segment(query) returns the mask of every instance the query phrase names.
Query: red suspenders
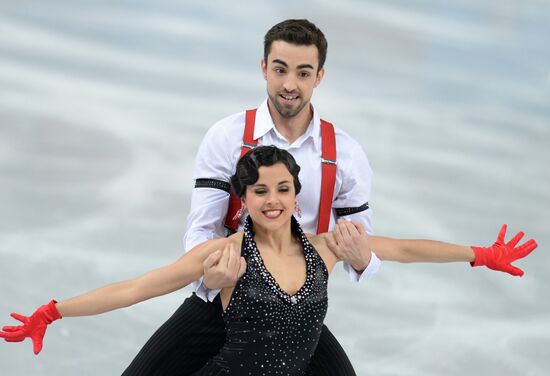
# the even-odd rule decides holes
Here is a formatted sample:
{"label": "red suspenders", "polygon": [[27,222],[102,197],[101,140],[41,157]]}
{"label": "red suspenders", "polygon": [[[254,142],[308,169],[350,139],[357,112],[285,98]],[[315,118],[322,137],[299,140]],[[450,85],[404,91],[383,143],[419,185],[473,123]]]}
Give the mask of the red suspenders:
{"label": "red suspenders", "polygon": [[332,206],[334,190],[336,179],[337,166],[336,157],[336,146],[334,128],[332,124],[321,119],[321,127],[322,155],[321,159],[322,167],[321,192],[319,211],[319,216],[317,230],[318,234],[323,233],[328,231]]}
{"label": "red suspenders", "polygon": [[[241,152],[240,157],[244,156],[247,152],[257,146],[257,140],[253,139],[256,113],[256,109],[246,111],[245,127],[243,137],[243,144],[241,148]],[[225,225],[231,232],[235,232],[239,224],[239,219],[234,216],[241,207],[241,199],[231,190],[229,204],[226,216]]]}
{"label": "red suspenders", "polygon": [[[319,210],[319,216],[317,229],[317,233],[327,232],[329,226],[335,182],[336,182],[336,146],[334,128],[331,123],[321,120],[322,157],[321,158],[322,168],[321,191]],[[256,109],[246,111],[246,115],[245,128],[243,138],[243,144],[241,150],[241,157],[257,145],[257,140],[253,139],[255,121],[256,113]],[[226,217],[225,226],[232,231],[236,231],[239,223],[239,219],[233,219],[236,213],[241,206],[240,199],[236,196],[234,192],[231,192],[228,210]]]}

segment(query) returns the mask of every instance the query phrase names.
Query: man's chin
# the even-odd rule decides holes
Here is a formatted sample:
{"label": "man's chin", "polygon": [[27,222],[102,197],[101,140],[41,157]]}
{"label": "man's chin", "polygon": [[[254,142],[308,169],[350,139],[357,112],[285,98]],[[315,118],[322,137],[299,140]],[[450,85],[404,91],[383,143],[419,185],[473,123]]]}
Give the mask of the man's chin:
{"label": "man's chin", "polygon": [[304,106],[297,105],[296,107],[289,107],[278,105],[280,106],[276,106],[277,108],[278,113],[284,118],[291,118],[295,117],[303,110]]}

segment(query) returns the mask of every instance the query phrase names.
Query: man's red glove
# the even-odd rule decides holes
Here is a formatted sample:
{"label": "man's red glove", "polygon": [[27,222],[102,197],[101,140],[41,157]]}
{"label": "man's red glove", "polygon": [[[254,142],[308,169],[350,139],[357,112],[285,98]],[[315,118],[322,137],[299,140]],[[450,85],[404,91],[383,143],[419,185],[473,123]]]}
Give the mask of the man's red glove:
{"label": "man's red glove", "polygon": [[54,321],[62,318],[55,305],[56,301],[52,300],[47,304],[40,307],[29,317],[24,316],[16,313],[12,313],[11,316],[17,320],[21,321],[24,324],[17,326],[4,326],[0,332],[0,337],[2,337],[8,342],[22,342],[26,337],[30,337],[33,343],[33,349],[35,354],[37,354],[41,351],[43,344],[43,338],[45,334],[47,326]]}
{"label": "man's red glove", "polygon": [[491,269],[506,272],[515,276],[523,276],[524,272],[520,269],[511,265],[511,263],[526,256],[534,250],[539,245],[532,239],[517,247],[516,246],[525,234],[521,231],[513,237],[508,243],[504,242],[507,226],[505,223],[501,229],[495,243],[489,247],[471,247],[474,251],[476,260],[470,263],[472,267],[480,266],[484,265]]}

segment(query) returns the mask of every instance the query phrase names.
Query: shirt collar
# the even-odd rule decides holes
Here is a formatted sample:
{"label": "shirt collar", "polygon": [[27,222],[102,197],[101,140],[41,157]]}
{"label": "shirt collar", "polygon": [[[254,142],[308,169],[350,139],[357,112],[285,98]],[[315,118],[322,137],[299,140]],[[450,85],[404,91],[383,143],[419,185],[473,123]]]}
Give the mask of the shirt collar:
{"label": "shirt collar", "polygon": [[271,117],[269,111],[267,103],[267,99],[262,102],[262,103],[257,109],[254,130],[254,134],[253,136],[254,140],[257,140],[273,129],[275,129],[275,126]]}
{"label": "shirt collar", "polygon": [[[262,104],[257,108],[253,139],[257,140],[273,129],[275,133],[276,129],[268,109],[267,99],[262,102]],[[312,104],[313,111],[312,124],[310,124],[303,136],[304,140],[311,137],[316,149],[319,150],[321,137],[320,122],[320,117],[314,106]]]}

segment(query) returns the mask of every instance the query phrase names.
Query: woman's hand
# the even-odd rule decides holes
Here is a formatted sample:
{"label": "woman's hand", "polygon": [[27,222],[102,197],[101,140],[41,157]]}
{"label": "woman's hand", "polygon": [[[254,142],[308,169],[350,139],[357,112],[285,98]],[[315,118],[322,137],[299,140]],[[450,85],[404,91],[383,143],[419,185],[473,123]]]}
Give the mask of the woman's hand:
{"label": "woman's hand", "polygon": [[35,354],[37,354],[41,351],[43,344],[43,339],[48,325],[61,317],[55,305],[57,301],[53,300],[47,304],[40,307],[29,317],[24,316],[16,313],[12,313],[11,316],[17,320],[22,322],[24,324],[17,326],[4,326],[0,332],[0,337],[2,337],[8,342],[22,342],[25,338],[30,337],[33,343],[33,349]]}
{"label": "woman's hand", "polygon": [[521,231],[513,237],[507,244],[504,239],[506,234],[507,225],[503,224],[496,241],[491,247],[481,247],[471,246],[475,254],[475,259],[470,265],[474,267],[484,265],[493,270],[505,272],[515,276],[523,276],[524,272],[519,268],[510,264],[517,260],[525,257],[535,249],[539,245],[532,239],[519,246],[516,246],[525,234]]}
{"label": "woman's hand", "polygon": [[212,290],[235,286],[238,280],[243,276],[246,271],[246,262],[244,258],[240,256],[240,252],[236,248],[233,243],[228,243],[223,250],[218,250],[207,257],[203,263],[204,271],[204,278],[203,283],[208,289]]}

